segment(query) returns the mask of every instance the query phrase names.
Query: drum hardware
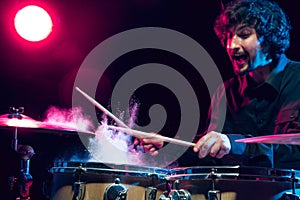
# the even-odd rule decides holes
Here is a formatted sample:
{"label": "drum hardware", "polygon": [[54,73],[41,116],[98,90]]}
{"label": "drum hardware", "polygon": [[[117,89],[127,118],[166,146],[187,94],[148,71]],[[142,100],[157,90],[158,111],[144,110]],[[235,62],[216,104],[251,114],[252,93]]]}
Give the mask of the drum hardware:
{"label": "drum hardware", "polygon": [[180,187],[180,182],[179,180],[175,180],[174,185],[175,189],[169,189],[169,184],[167,184],[168,189],[167,190],[165,193],[160,196],[159,200],[191,200],[191,195],[189,191],[184,189],[179,189]]}
{"label": "drum hardware", "polygon": [[[235,140],[235,142],[250,143],[257,143],[276,144],[285,144],[296,145],[300,145],[300,133],[291,133],[289,134],[282,134],[270,135],[260,136],[248,138],[241,139]],[[296,172],[292,171],[292,175],[290,179],[288,180],[292,181],[292,193],[286,193],[279,199],[286,200],[298,200],[300,199],[299,195],[298,195],[295,193],[296,183],[299,183],[299,180],[295,177],[295,173]]]}
{"label": "drum hardware", "polygon": [[16,107],[11,107],[10,106],[9,111],[10,115],[9,113],[8,118],[16,118],[21,119],[23,118],[21,114],[22,113],[24,113],[24,107],[14,108]]}
{"label": "drum hardware", "polygon": [[33,182],[33,179],[29,172],[30,160],[33,155],[34,155],[34,151],[32,147],[27,145],[19,145],[18,152],[19,157],[20,155],[21,161],[21,168],[20,173],[17,178],[12,176],[8,178],[8,183],[12,191],[16,182],[19,187],[19,193],[20,197],[17,197],[16,200],[30,200],[30,188]]}
{"label": "drum hardware", "polygon": [[[7,122],[6,126],[7,125],[14,126],[14,133],[11,146],[13,150],[17,153],[20,158],[20,172],[18,176],[17,177],[11,176],[8,179],[8,184],[11,190],[13,190],[15,184],[19,185],[19,193],[20,197],[15,198],[18,200],[29,200],[30,198],[30,188],[32,184],[33,180],[32,176],[29,172],[30,166],[30,160],[34,154],[34,151],[32,147],[28,145],[19,145],[18,142],[18,128],[23,121],[23,117],[22,113],[24,113],[24,107],[14,108],[16,107],[10,107],[9,109],[9,113],[4,121]],[[14,119],[14,124],[7,124],[11,120],[12,123]]]}
{"label": "drum hardware", "polygon": [[169,195],[172,189],[172,184],[171,180],[167,179],[164,181],[166,181],[165,184],[165,190],[161,196],[160,194],[159,200],[167,200],[167,198]]}
{"label": "drum hardware", "polygon": [[145,192],[145,200],[155,200],[156,198],[157,192],[157,188],[153,187],[155,182],[155,180],[159,177],[155,174],[150,174],[149,176],[151,177],[152,185],[153,186],[146,187]]}
{"label": "drum hardware", "polygon": [[292,171],[291,178],[288,180],[292,181],[292,193],[287,193],[289,192],[284,193],[282,197],[281,196],[280,200],[300,200],[300,196],[296,194],[295,190],[296,188],[296,183],[299,183],[299,179],[297,177],[296,179],[295,173],[296,172]]}
{"label": "drum hardware", "polygon": [[156,199],[157,189],[158,188],[153,187],[149,186],[151,187],[147,187],[145,190],[145,200],[154,200]]}
{"label": "drum hardware", "polygon": [[[9,113],[0,115],[0,128],[5,134],[2,140],[3,144],[7,146],[8,152],[6,159],[10,162],[2,175],[6,184],[0,185],[0,192],[7,196],[14,197],[11,199],[43,199],[50,195],[50,183],[47,184],[44,180],[49,180],[46,173],[49,165],[48,162],[57,157],[63,156],[69,152],[69,148],[77,148],[77,146],[73,146],[73,141],[79,142],[86,141],[91,137],[94,137],[94,133],[86,131],[79,132],[76,127],[72,127],[68,124],[54,124],[56,123],[38,121],[28,116],[24,115],[24,107],[9,107]],[[65,137],[69,140],[64,144],[59,143],[53,150],[48,151],[48,145],[55,144],[51,141],[59,137]],[[34,161],[37,165],[32,166],[32,162],[30,163],[31,154],[35,154],[33,150],[29,145],[35,145],[33,147],[36,152],[37,146],[39,151],[34,159],[41,159],[41,162],[38,163]],[[49,135],[51,143],[44,143],[41,137],[48,137]],[[28,158],[22,156],[21,150],[26,155],[30,155]],[[77,150],[80,154],[83,151]],[[2,155],[6,155],[5,151]],[[66,152],[63,150],[67,149]],[[30,185],[34,184],[33,187]]]}
{"label": "drum hardware", "polygon": [[208,176],[210,179],[211,177],[212,189],[208,191],[208,200],[221,200],[221,195],[220,197],[221,192],[220,191],[215,189],[215,182],[216,178],[217,178],[221,175],[218,175],[214,172],[218,169],[212,168],[210,174]]}
{"label": "drum hardware", "polygon": [[124,185],[120,184],[120,179],[118,178],[116,178],[114,183],[106,187],[104,194],[104,199],[102,200],[126,200],[128,190]]}
{"label": "drum hardware", "polygon": [[[52,180],[50,200],[59,200],[72,199],[73,195],[74,173],[81,171],[80,177],[80,181],[85,181],[85,195],[84,199],[118,200],[158,200],[158,197],[162,194],[165,189],[165,175],[171,173],[169,169],[160,168],[145,166],[116,164],[112,163],[86,162],[65,162],[59,161],[53,163],[53,167],[48,171],[52,174],[51,180]],[[78,179],[74,180],[78,182]]]}
{"label": "drum hardware", "polygon": [[81,164],[76,168],[74,169],[75,177],[78,181],[74,182],[73,186],[73,190],[74,192],[72,200],[83,200],[85,195],[86,189],[86,182],[82,182],[81,179],[81,175],[87,171],[86,168],[82,167],[82,164]]}
{"label": "drum hardware", "polygon": [[[292,194],[294,195],[297,193],[295,191],[296,187],[296,183],[300,182],[299,181],[299,180],[300,179],[296,178],[295,173],[295,171],[292,171],[292,175],[290,179],[292,182]],[[299,197],[298,198],[299,200]]]}
{"label": "drum hardware", "polygon": [[75,168],[73,172],[75,173],[75,177],[79,179],[80,179],[80,176],[88,170],[86,168],[82,166],[82,164],[81,162],[79,166]]}
{"label": "drum hardware", "polygon": [[74,194],[72,200],[83,200],[85,195],[86,189],[86,182],[85,182],[78,181],[74,183],[73,186]]}
{"label": "drum hardware", "polygon": [[[18,118],[16,119],[20,120],[24,117],[20,114],[23,113],[24,113],[24,107],[14,108],[16,107],[10,107],[9,110],[8,119]],[[12,142],[12,149],[16,151],[17,153],[18,149],[18,144],[17,133],[18,129],[17,126],[15,127],[14,136]]]}

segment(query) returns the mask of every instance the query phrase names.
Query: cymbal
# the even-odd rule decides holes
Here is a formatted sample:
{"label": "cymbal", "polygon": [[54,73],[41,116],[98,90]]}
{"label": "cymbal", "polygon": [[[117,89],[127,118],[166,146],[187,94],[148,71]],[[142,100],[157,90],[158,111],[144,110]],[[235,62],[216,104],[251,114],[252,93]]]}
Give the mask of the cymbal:
{"label": "cymbal", "polygon": [[250,143],[257,143],[276,144],[287,144],[296,145],[300,145],[300,133],[292,133],[290,134],[280,134],[261,136],[241,139],[235,140],[235,142]]}
{"label": "cymbal", "polygon": [[0,127],[5,128],[12,128],[17,127],[15,128],[20,128],[32,131],[44,132],[53,133],[65,133],[63,134],[71,133],[71,134],[75,133],[90,134],[94,134],[93,132],[89,131],[81,130],[77,129],[77,127],[65,124],[65,125],[61,123],[56,123],[52,122],[52,123],[48,122],[44,122],[35,120],[34,119],[23,114],[19,114],[19,118],[15,117],[11,117],[10,114],[2,114],[4,115],[0,115]]}
{"label": "cymbal", "polygon": [[29,117],[23,114],[19,114],[19,117],[21,118],[11,117],[10,114],[3,114],[5,115],[0,115],[0,126],[16,127],[31,128],[37,128],[41,127],[41,122],[40,122]]}

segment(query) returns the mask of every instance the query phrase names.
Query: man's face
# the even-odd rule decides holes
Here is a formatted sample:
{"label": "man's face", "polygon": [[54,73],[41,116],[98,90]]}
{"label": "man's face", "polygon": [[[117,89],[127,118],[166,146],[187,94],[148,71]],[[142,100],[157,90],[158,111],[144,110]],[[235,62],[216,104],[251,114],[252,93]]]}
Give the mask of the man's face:
{"label": "man's face", "polygon": [[242,25],[244,24],[239,24],[231,29],[227,36],[226,50],[230,58],[234,68],[235,73],[243,75],[258,68],[259,67],[264,66],[268,64],[273,60],[267,58],[267,53],[262,52],[261,43],[263,38],[258,39],[257,33],[256,33],[255,29],[248,26]]}

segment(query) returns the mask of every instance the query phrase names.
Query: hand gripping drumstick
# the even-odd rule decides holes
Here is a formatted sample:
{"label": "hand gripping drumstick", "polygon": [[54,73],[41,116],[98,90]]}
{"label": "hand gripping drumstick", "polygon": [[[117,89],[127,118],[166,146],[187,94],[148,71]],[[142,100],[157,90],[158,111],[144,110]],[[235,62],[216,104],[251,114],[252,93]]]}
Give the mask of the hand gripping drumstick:
{"label": "hand gripping drumstick", "polygon": [[163,136],[145,132],[131,129],[129,128],[125,128],[113,126],[110,126],[109,124],[108,128],[124,132],[136,137],[143,138],[155,138],[163,140],[163,141],[171,143],[176,144],[183,146],[189,146],[187,147],[194,146],[195,146],[195,143],[193,143],[181,140],[171,138]]}
{"label": "hand gripping drumstick", "polygon": [[181,140],[171,138],[159,135],[157,135],[150,133],[134,130],[129,127],[123,122],[106,109],[100,104],[77,87],[76,88],[77,92],[78,91],[94,105],[101,110],[108,116],[114,120],[119,126],[123,126],[122,127],[110,126],[108,126],[108,128],[124,132],[136,137],[141,138],[146,138],[144,137],[151,138],[155,138],[163,140],[163,141],[171,143],[189,147],[191,146],[195,146],[195,143],[193,143]]}

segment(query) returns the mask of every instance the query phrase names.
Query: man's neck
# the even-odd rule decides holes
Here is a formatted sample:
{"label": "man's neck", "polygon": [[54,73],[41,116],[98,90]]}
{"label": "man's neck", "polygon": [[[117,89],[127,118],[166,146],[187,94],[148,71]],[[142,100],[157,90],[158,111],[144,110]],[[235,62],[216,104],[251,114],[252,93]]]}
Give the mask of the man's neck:
{"label": "man's neck", "polygon": [[271,68],[272,62],[271,64],[261,67],[259,67],[255,70],[251,72],[249,72],[250,77],[255,81],[258,85],[263,83],[266,82],[266,81],[270,74],[272,67]]}

